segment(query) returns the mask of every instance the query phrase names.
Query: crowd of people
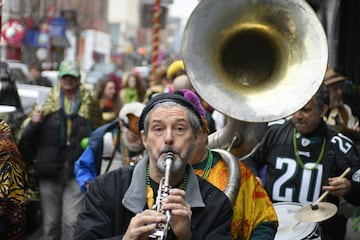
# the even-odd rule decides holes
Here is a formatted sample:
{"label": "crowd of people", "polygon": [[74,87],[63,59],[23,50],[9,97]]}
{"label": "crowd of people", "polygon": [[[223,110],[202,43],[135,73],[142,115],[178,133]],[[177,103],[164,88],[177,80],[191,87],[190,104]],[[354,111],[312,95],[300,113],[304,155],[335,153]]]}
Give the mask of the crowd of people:
{"label": "crowd of people", "polygon": [[[93,93],[82,84],[79,65],[74,61],[64,60],[59,66],[59,83],[53,87],[42,107],[34,105],[33,110],[23,122],[18,140],[13,137],[6,122],[0,120],[0,174],[1,178],[0,197],[0,239],[23,239],[30,233],[27,224],[32,216],[26,215],[26,195],[29,167],[37,179],[42,220],[40,229],[43,239],[149,239],[164,235],[168,239],[227,239],[260,240],[274,239],[281,225],[275,206],[279,203],[298,203],[304,206],[314,203],[325,192],[329,193],[323,201],[335,204],[339,209],[343,201],[355,207],[360,205],[360,154],[356,140],[346,134],[343,129],[359,132],[359,121],[352,113],[350,107],[343,102],[341,89],[346,79],[329,67],[320,89],[307,104],[287,118],[271,122],[257,148],[242,161],[228,150],[210,149],[208,145],[208,136],[224,126],[217,126],[213,113],[220,114],[203,100],[191,85],[183,61],[177,60],[168,66],[159,67],[147,82],[130,72],[125,74],[120,86],[110,75],[100,79]],[[345,240],[347,219],[340,211],[332,217],[320,222],[316,236],[326,240]],[[38,69],[34,66],[34,84],[41,84],[36,78]],[[343,178],[338,177],[350,166],[350,172]]]}

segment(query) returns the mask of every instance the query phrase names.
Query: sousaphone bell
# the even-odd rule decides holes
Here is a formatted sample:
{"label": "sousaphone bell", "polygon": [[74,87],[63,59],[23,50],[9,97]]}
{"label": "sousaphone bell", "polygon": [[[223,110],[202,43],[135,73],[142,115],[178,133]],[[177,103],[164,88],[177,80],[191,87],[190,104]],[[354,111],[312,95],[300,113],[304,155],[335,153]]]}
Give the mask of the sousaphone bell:
{"label": "sousaphone bell", "polygon": [[[327,39],[323,29],[314,11],[304,0],[227,0],[223,1],[215,0],[202,0],[195,8],[187,21],[183,35],[182,44],[182,56],[189,79],[198,94],[209,104],[228,118],[228,123],[221,129],[209,136],[209,147],[229,150],[239,158],[245,156],[257,146],[265,131],[267,122],[287,117],[301,108],[311,99],[320,86],[326,71],[328,55]],[[240,181],[228,193],[229,198],[236,196]],[[229,172],[239,174],[239,167],[231,167],[228,163]]]}
{"label": "sousaphone bell", "polygon": [[327,39],[321,24],[312,8],[303,0],[228,0],[224,1],[212,0],[202,0],[196,7],[190,16],[184,30],[182,46],[182,54],[187,73],[194,88],[204,100],[217,110],[230,117],[240,121],[263,123],[283,118],[295,112],[305,105],[317,91],[323,79],[327,67],[328,53]]}

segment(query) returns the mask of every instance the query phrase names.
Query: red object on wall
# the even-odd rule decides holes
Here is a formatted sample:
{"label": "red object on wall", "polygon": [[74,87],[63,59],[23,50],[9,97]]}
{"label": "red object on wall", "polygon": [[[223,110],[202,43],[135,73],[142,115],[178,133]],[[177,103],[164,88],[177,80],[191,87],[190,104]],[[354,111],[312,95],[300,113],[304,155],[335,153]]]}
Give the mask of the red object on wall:
{"label": "red object on wall", "polygon": [[7,43],[8,45],[13,46],[22,46],[22,41],[24,38],[26,33],[26,29],[25,27],[20,21],[12,19],[9,19],[9,21],[5,23],[2,27],[2,29],[1,34],[3,38]]}

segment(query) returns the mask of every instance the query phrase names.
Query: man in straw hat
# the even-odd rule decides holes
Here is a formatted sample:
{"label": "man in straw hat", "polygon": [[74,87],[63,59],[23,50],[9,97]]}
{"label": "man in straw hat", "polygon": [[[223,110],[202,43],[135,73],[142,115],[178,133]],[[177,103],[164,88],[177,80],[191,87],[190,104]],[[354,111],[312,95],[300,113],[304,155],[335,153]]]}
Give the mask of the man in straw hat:
{"label": "man in straw hat", "polygon": [[341,75],[337,73],[330,67],[328,67],[325,76],[324,80],[324,84],[329,88],[330,96],[330,101],[329,110],[325,117],[325,120],[327,124],[332,126],[336,125],[340,125],[345,127],[356,131],[360,131],[359,121],[352,113],[351,107],[343,102],[343,88],[346,77]]}

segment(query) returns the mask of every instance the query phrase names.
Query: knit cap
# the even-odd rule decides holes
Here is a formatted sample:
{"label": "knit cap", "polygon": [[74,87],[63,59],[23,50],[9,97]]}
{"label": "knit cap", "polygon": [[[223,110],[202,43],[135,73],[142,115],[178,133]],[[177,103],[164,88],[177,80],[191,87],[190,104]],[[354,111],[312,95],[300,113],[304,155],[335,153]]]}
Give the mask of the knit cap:
{"label": "knit cap", "polygon": [[194,113],[197,117],[199,121],[202,128],[204,127],[201,115],[197,107],[190,101],[183,96],[179,94],[171,93],[162,93],[155,96],[148,101],[140,117],[139,124],[139,129],[140,131],[144,130],[144,121],[148,113],[158,104],[165,102],[174,102],[179,104],[185,107]]}

